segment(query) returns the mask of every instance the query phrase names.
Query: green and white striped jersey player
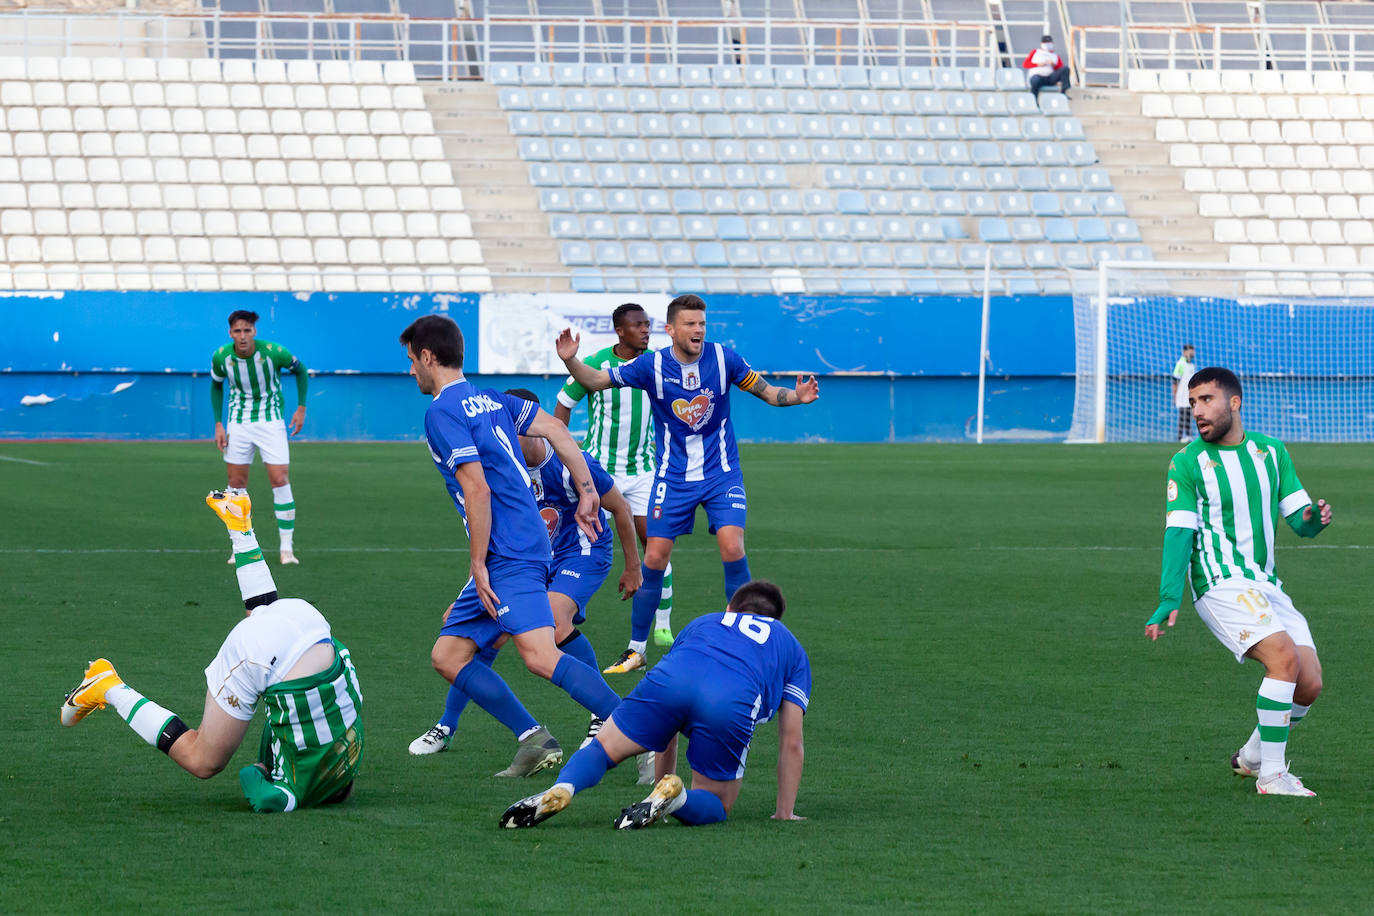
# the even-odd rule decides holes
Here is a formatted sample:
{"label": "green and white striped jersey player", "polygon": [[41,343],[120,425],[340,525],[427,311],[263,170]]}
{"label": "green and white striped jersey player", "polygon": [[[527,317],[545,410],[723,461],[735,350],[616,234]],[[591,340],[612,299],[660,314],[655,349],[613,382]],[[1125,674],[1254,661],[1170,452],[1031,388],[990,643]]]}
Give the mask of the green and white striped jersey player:
{"label": "green and white striped jersey player", "polygon": [[[289,434],[298,433],[304,423],[308,376],[305,366],[286,348],[272,342],[256,340],[257,313],[239,309],[228,316],[232,341],[215,350],[211,360],[211,399],[215,420],[215,443],[224,455],[229,493],[245,493],[254,452],[260,453],[271,483],[283,565],[297,563],[293,547],[295,504],[289,480],[288,426],[285,420],[281,373],[290,371],[296,378],[298,405],[290,419]],[[227,382],[230,395],[226,422],[224,404],[224,389]]]}
{"label": "green and white striped jersey player", "polygon": [[[588,432],[581,446],[602,464],[630,505],[641,547],[645,546],[648,505],[654,483],[655,451],[653,418],[647,392],[627,387],[592,392],[588,404]],[[628,362],[648,350],[651,324],[649,317],[639,304],[625,303],[615,309],[611,318],[619,342],[588,357],[585,362],[594,369],[611,368]],[[662,595],[656,613],[654,640],[660,646],[671,646],[672,568],[670,563],[665,571]],[[568,425],[573,408],[590,393],[570,376],[558,395],[555,416]],[[607,673],[617,673],[618,663],[607,668]],[[645,647],[632,644],[631,648],[642,653]]]}
{"label": "green and white striped jersey player", "polygon": [[192,730],[176,715],[125,684],[108,661],[100,658],[88,666],[83,682],[66,697],[61,710],[61,722],[70,727],[97,709],[111,705],[135,733],[193,775],[205,779],[222,772],[241,743],[259,705],[267,716],[257,762],[239,771],[240,787],[253,810],[265,813],[336,803],[348,798],[360,766],[363,748],[362,695],[349,651],[332,636],[330,625],[314,606],[298,598],[280,598],[251,526],[251,505],[248,495],[213,492],[205,500],[229,530],[246,617],[234,627],[205,671],[207,690],[201,726]]}
{"label": "green and white striped jersey player", "polygon": [[1146,625],[1146,635],[1157,640],[1161,624],[1175,625],[1185,577],[1191,582],[1195,610],[1214,635],[1241,662],[1252,658],[1267,669],[1256,702],[1258,724],[1244,746],[1231,758],[1232,770],[1243,776],[1256,776],[1260,794],[1313,795],[1287,768],[1286,746],[1290,727],[1302,720],[1322,689],[1321,668],[1308,622],[1285,593],[1275,569],[1276,534],[1281,518],[1301,537],[1316,537],[1331,521],[1331,507],[1321,500],[1314,503],[1300,482],[1287,449],[1278,439],[1242,429],[1240,384],[1234,374],[1223,368],[1206,368],[1192,376],[1188,395],[1200,435],[1172,457],[1166,489],[1166,526],[1158,606]]}

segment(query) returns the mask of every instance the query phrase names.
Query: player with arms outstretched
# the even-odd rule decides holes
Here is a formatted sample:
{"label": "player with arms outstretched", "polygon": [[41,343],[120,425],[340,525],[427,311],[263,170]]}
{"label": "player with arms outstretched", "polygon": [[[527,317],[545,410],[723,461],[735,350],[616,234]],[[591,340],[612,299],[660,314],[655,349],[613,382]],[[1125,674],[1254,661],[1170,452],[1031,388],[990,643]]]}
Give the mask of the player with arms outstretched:
{"label": "player with arms outstretched", "polygon": [[1239,379],[1228,369],[1212,367],[1196,372],[1186,384],[1199,436],[1173,456],[1168,474],[1166,529],[1158,607],[1144,629],[1152,641],[1161,635],[1160,625],[1175,626],[1185,575],[1191,583],[1196,611],[1217,639],[1241,662],[1250,657],[1266,668],[1256,701],[1258,724],[1243,747],[1231,759],[1232,769],[1241,776],[1256,776],[1258,794],[1314,796],[1287,768],[1286,747],[1290,728],[1302,720],[1323,689],[1321,666],[1307,620],[1292,604],[1275,572],[1275,533],[1281,517],[1302,538],[1316,537],[1332,522],[1332,508],[1323,500],[1313,501],[1301,485],[1286,447],[1278,439],[1244,430],[1240,415],[1242,395]]}
{"label": "player with arms outstretched", "polygon": [[[570,376],[558,395],[554,416],[568,425],[577,403],[586,398],[588,405],[588,431],[582,447],[610,473],[617,487],[631,506],[641,547],[647,546],[646,524],[649,499],[655,480],[653,415],[647,392],[638,389],[613,387],[600,391],[590,392]],[[651,320],[641,306],[635,303],[624,303],[614,310],[611,320],[619,342],[589,356],[584,362],[593,369],[608,369],[626,364],[649,349]],[[664,569],[662,589],[653,631],[654,643],[660,646],[671,646],[672,567],[670,562]]]}
{"label": "player with arms outstretched", "polygon": [[781,622],[786,603],[779,587],[764,581],[750,581],[738,590],[725,612],[699,617],[682,630],[667,655],[643,677],[590,743],[574,754],[550,789],[515,802],[501,817],[500,826],[509,828],[532,827],[567,807],[574,795],[597,784],[611,767],[648,748],[675,761],[677,734],[688,736],[687,758],[692,771],[692,789],[686,790],[675,772],[661,776],[648,798],[623,810],[613,825],[619,829],[639,829],[670,815],[691,826],[725,821],[740,793],[749,745],[757,724],[777,716],[779,735],[775,820],[800,820],[794,809],[804,760],[803,721],[811,695],[811,673],[808,656],[795,636]]}
{"label": "player with arms outstretched", "polygon": [[[298,434],[304,423],[308,377],[306,368],[290,351],[278,344],[256,339],[257,313],[238,309],[228,316],[232,341],[215,350],[211,362],[211,399],[215,420],[215,443],[224,456],[229,494],[245,494],[254,453],[260,453],[272,487],[274,508],[280,542],[280,559],[283,564],[298,563],[294,553],[295,503],[289,479],[289,455],[288,434]],[[287,426],[280,373],[291,372],[296,380],[298,404]],[[224,420],[224,388],[227,381],[230,395],[226,427]]]}
{"label": "player with arms outstretched", "polygon": [[594,369],[576,357],[579,338],[566,328],[557,340],[557,351],[573,378],[588,391],[630,387],[648,392],[656,423],[657,468],[646,527],[647,539],[642,586],[633,601],[631,642],[618,661],[605,673],[623,673],[645,666],[648,638],[676,537],[692,532],[697,506],[705,507],[710,529],[717,537],[727,600],[751,577],[744,547],[747,501],[734,431],[729,416],[730,388],[735,385],[773,406],[784,407],[810,403],[819,397],[816,378],[798,378],[794,390],[769,385],[740,355],[718,343],[705,343],[705,301],[689,293],[671,300],[667,310],[666,330],[673,342],[670,348],[642,354],[630,362],[607,369]]}
{"label": "player with arms outstretched", "polygon": [[133,731],[192,775],[206,780],[222,771],[244,738],[259,705],[267,715],[257,763],[243,768],[239,774],[242,790],[254,812],[282,812],[343,801],[351,793],[363,751],[362,696],[349,651],[332,636],[330,625],[315,607],[300,598],[280,598],[252,528],[249,496],[212,492],[205,500],[228,527],[246,618],[236,625],[205,672],[208,689],[200,727],[191,730],[179,717],[126,685],[105,658],[90,663],[82,683],[67,696],[61,708],[61,724],[71,727],[97,709],[112,706]]}
{"label": "player with arms outstretched", "polygon": [[579,528],[593,539],[601,535],[600,501],[585,459],[564,425],[530,401],[473,385],[463,374],[464,339],[456,323],[442,315],[423,315],[400,334],[420,391],[433,397],[423,423],[431,456],[468,533],[470,578],[448,610],[430,656],[435,671],[510,729],[519,744],[513,764],[499,775],[525,775],[562,760],[562,750],[548,730],[536,722],[490,665],[498,639],[510,636],[528,670],[561,688],[598,718],[604,719],[620,700],[598,671],[558,648],[547,583],[552,555],[546,526],[532,495],[530,475],[516,449],[519,435],[545,438],[563,463],[579,502],[573,516]]}

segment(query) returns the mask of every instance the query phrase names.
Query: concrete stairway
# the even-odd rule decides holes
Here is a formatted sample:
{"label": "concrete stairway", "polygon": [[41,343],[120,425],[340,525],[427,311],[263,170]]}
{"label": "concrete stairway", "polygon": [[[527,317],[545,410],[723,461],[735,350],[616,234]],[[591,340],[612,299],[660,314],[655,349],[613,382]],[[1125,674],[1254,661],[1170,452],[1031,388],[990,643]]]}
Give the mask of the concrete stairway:
{"label": "concrete stairway", "polygon": [[1225,262],[1228,255],[1226,247],[1213,241],[1213,219],[1198,216],[1196,195],[1183,189],[1183,170],[1169,165],[1168,145],[1154,140],[1154,119],[1140,114],[1140,96],[1123,89],[1075,88],[1071,94],[1074,114],[1079,117],[1115,187],[1125,201],[1128,213],[1138,222],[1144,242],[1151,247],[1157,260]]}
{"label": "concrete stairway", "polygon": [[561,263],[556,245],[550,236],[548,218],[540,209],[537,192],[529,183],[527,166],[519,158],[517,140],[510,134],[506,114],[499,109],[498,88],[481,80],[426,86],[424,95],[463,197],[464,206],[471,219],[474,235],[481,244],[485,265],[492,273],[492,290],[533,292],[570,290],[566,268]]}

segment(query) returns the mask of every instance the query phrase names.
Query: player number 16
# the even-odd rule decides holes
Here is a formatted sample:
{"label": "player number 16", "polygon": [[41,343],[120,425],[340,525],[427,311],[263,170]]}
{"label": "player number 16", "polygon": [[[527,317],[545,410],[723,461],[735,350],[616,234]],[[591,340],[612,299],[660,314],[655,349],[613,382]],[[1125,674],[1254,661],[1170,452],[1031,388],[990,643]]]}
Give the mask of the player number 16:
{"label": "player number 16", "polygon": [[731,611],[726,611],[719,623],[728,628],[735,628],[759,645],[765,644],[771,634],[771,628],[768,623],[749,614],[741,614]]}

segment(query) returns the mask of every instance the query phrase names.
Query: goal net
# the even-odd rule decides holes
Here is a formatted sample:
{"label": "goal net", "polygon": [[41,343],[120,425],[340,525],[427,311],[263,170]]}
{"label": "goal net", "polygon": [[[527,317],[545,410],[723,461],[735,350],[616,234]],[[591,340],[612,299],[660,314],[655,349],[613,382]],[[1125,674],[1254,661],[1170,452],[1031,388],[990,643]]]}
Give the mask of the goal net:
{"label": "goal net", "polygon": [[[1224,265],[1145,263],[1105,263],[1096,270],[1073,272],[1076,366],[1075,407],[1069,442],[1178,441],[1181,415],[1176,405],[1173,373],[1186,343],[1195,346],[1194,367],[1223,366],[1237,373],[1244,391],[1245,427],[1292,441],[1368,441],[1374,438],[1374,272],[1331,268],[1231,269]],[[1197,435],[1188,415],[1184,415],[1188,437]]]}

